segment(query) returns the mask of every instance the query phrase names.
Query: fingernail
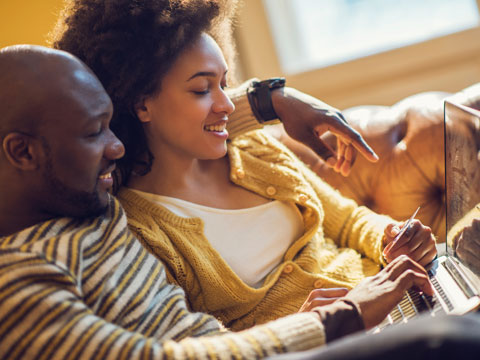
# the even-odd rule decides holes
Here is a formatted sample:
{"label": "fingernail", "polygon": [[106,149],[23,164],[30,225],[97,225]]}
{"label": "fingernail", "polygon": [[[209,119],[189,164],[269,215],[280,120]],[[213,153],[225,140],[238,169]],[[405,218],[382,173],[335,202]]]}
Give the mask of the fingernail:
{"label": "fingernail", "polygon": [[400,231],[400,228],[398,226],[394,226],[391,230],[391,234],[392,236],[396,236]]}

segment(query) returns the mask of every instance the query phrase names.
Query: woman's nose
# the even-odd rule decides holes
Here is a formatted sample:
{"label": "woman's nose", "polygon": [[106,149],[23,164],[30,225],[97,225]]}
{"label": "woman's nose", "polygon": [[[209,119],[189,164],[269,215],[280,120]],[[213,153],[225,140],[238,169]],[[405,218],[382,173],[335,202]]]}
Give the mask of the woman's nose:
{"label": "woman's nose", "polygon": [[226,115],[230,115],[235,109],[235,107],[233,103],[226,93],[223,89],[220,89],[213,105],[213,111],[217,113],[225,113]]}

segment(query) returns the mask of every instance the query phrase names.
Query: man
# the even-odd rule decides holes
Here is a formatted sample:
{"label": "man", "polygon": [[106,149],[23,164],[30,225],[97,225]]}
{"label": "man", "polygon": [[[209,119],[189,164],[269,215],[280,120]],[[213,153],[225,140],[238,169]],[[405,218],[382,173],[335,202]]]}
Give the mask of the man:
{"label": "man", "polygon": [[108,127],[113,110],[109,97],[92,72],[76,58],[64,52],[33,46],[17,46],[0,50],[0,137],[1,141],[0,164],[0,358],[130,358],[260,358],[271,354],[309,349],[346,334],[378,324],[401,298],[406,289],[414,285],[428,294],[433,292],[423,267],[404,257],[395,260],[376,276],[368,279],[332,304],[316,307],[324,302],[313,294],[303,312],[238,333],[229,333],[213,318],[205,314],[188,312],[181,288],[167,284],[163,265],[129,233],[123,211],[116,200],[108,194],[116,160],[124,154],[123,146]]}

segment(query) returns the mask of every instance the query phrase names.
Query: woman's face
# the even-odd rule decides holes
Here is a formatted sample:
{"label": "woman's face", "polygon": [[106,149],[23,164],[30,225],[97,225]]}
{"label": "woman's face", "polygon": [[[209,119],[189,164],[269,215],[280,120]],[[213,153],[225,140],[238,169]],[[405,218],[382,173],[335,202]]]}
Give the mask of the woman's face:
{"label": "woman's face", "polygon": [[149,147],[155,157],[172,155],[190,159],[218,159],[226,154],[226,141],[228,134],[225,129],[228,117],[234,110],[234,105],[226,95],[223,89],[226,85],[226,76],[227,66],[222,53],[216,42],[208,35],[202,34],[198,40],[190,47],[183,51],[161,81],[161,89],[158,94],[145,100],[137,109],[137,114],[144,125]]}

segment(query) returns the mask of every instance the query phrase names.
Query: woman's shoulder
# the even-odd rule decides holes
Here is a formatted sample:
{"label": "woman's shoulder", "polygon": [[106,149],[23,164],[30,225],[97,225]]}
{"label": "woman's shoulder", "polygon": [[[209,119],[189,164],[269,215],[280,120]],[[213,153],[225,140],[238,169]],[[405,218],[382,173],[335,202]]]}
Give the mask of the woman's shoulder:
{"label": "woman's shoulder", "polygon": [[270,144],[274,144],[276,140],[263,129],[255,129],[257,130],[252,130],[237,136],[229,140],[230,145],[239,147],[254,146],[264,146]]}
{"label": "woman's shoulder", "polygon": [[229,152],[243,153],[268,161],[281,160],[282,162],[289,161],[298,161],[297,157],[286,147],[280,142],[268,133],[262,129],[261,129],[248,132],[242,135],[237,136],[229,142],[228,149]]}
{"label": "woman's shoulder", "polygon": [[139,227],[149,228],[153,227],[158,228],[158,219],[166,218],[162,212],[166,212],[168,210],[160,208],[155,204],[140,195],[134,190],[127,187],[121,187],[116,195],[127,216],[128,223],[130,227],[134,224]]}

